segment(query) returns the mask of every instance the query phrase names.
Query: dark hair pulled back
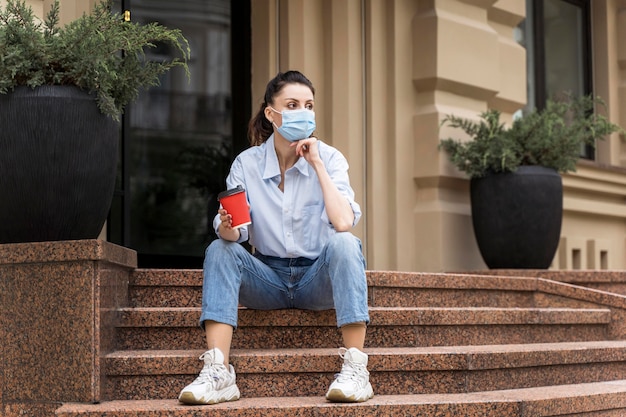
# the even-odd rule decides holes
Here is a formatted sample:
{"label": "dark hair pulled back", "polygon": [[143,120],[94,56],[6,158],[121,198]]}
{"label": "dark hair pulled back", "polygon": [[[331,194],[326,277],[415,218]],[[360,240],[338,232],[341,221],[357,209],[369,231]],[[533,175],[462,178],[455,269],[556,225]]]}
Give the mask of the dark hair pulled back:
{"label": "dark hair pulled back", "polygon": [[279,72],[267,85],[263,101],[258,112],[250,121],[248,127],[248,136],[251,146],[259,145],[263,143],[270,137],[273,132],[273,126],[265,116],[265,108],[274,103],[274,97],[288,84],[303,84],[310,88],[311,92],[315,95],[315,90],[310,80],[298,71],[293,70],[285,72]]}

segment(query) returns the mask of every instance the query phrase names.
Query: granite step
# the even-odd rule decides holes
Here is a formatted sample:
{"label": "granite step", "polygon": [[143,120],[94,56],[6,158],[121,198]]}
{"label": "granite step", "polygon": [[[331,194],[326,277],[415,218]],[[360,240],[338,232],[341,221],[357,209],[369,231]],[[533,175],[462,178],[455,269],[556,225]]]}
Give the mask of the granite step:
{"label": "granite step", "polygon": [[480,275],[491,276],[496,275],[504,277],[522,277],[526,278],[530,277],[547,279],[560,282],[567,283],[617,294],[626,295],[626,271],[620,270],[501,270],[494,270],[478,271],[467,273],[473,275]]}
{"label": "granite step", "polygon": [[[370,306],[435,307],[463,307],[480,305],[487,307],[531,307],[535,305],[534,296],[536,289],[536,282],[532,277],[526,278],[444,274],[367,271]],[[130,306],[137,307],[199,307],[201,303],[202,270],[154,270],[138,269],[131,277],[129,290]]]}
{"label": "granite step", "polygon": [[66,404],[58,411],[58,416],[141,417],[216,415],[243,416],[366,416],[462,415],[473,416],[626,416],[626,346],[625,334],[626,298],[535,276],[412,273],[380,271],[367,271],[371,317],[366,350],[370,355],[369,369],[376,397],[364,404],[330,404],[322,396],[342,363],[336,348],[342,344],[333,311],[317,312],[297,310],[259,311],[239,308],[239,326],[234,335],[231,361],[236,368],[243,400],[210,407],[181,406],[174,400],[181,388],[196,377],[202,365],[198,358],[207,344],[198,324],[202,279],[201,270],[136,270],[129,283],[129,307],[118,310],[118,350],[104,356],[104,397],[117,400],[91,406]]}
{"label": "granite step", "polygon": [[[469,345],[601,340],[606,338],[607,327],[611,319],[611,310],[602,308],[590,309],[556,308],[502,308],[480,307],[430,308],[370,307],[370,323],[368,330],[367,342],[369,346],[405,347],[451,345]],[[261,311],[239,308],[239,325],[234,335],[233,347],[249,349],[262,348],[290,348],[335,347],[341,344],[340,334],[337,329],[334,310],[319,312],[292,310]],[[204,334],[198,326],[200,308],[165,308],[147,307],[121,309],[118,330],[118,349],[202,349],[205,345]]]}
{"label": "granite step", "polygon": [[[626,341],[600,341],[590,342],[472,346],[454,346],[411,348],[368,348],[370,379],[376,393],[381,395],[410,394],[460,393],[615,380],[621,379],[626,373]],[[342,365],[338,349],[280,349],[232,350],[231,361],[237,372],[238,385],[243,397],[302,396],[322,395]],[[181,389],[195,378],[203,364],[198,358],[204,350],[144,350],[114,352],[105,357],[109,390],[106,398],[127,399],[159,399],[175,398]]]}
{"label": "granite step", "polygon": [[193,417],[208,415],[215,417],[285,417],[289,416],[310,417],[334,417],[441,416],[470,417],[583,417],[623,417],[626,413],[626,380],[552,386],[548,389],[541,387],[456,394],[377,395],[366,403],[348,404],[335,404],[327,402],[322,396],[294,397],[243,398],[238,401],[209,406],[184,406],[173,399],[163,400],[114,401],[97,404],[63,404],[56,412],[57,417]]}

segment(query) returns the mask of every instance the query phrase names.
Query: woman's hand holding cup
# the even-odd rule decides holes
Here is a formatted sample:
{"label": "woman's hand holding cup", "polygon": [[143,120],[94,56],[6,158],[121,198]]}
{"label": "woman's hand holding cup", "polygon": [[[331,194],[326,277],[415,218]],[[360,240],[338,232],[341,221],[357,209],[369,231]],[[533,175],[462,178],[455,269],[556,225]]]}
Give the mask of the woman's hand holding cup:
{"label": "woman's hand holding cup", "polygon": [[221,221],[225,228],[228,224],[228,228],[237,228],[251,224],[250,210],[245,191],[243,187],[240,185],[234,188],[224,191],[218,194],[218,200],[222,206],[219,212]]}
{"label": "woman's hand holding cup", "polygon": [[224,209],[222,208],[218,210],[218,212],[220,216],[221,226],[226,229],[232,229],[232,215],[228,214],[228,212]]}

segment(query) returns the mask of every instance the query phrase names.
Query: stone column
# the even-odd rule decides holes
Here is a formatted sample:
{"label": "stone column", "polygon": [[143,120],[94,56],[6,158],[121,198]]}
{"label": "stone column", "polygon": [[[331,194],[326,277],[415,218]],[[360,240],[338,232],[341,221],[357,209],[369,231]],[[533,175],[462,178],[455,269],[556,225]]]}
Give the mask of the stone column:
{"label": "stone column", "polygon": [[401,269],[435,271],[478,269],[484,268],[473,234],[467,177],[454,168],[443,151],[438,148],[441,138],[460,135],[456,129],[440,126],[441,121],[448,113],[467,118],[478,118],[478,114],[492,107],[503,113],[503,121],[510,121],[512,114],[526,103],[526,67],[525,50],[513,38],[514,28],[525,17],[524,1],[467,0],[444,2],[418,1],[419,7],[412,21],[412,73],[416,105],[413,114],[414,133],[411,139],[414,143],[413,174],[417,195],[412,209],[415,239],[412,265]]}

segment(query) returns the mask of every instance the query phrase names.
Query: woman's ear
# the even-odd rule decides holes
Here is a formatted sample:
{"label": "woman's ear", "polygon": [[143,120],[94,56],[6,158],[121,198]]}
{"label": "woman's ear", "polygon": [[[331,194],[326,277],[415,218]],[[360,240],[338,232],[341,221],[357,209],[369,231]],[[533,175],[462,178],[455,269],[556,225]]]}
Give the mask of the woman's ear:
{"label": "woman's ear", "polygon": [[270,107],[268,106],[266,106],[264,112],[265,118],[271,123],[273,123],[273,113]]}

